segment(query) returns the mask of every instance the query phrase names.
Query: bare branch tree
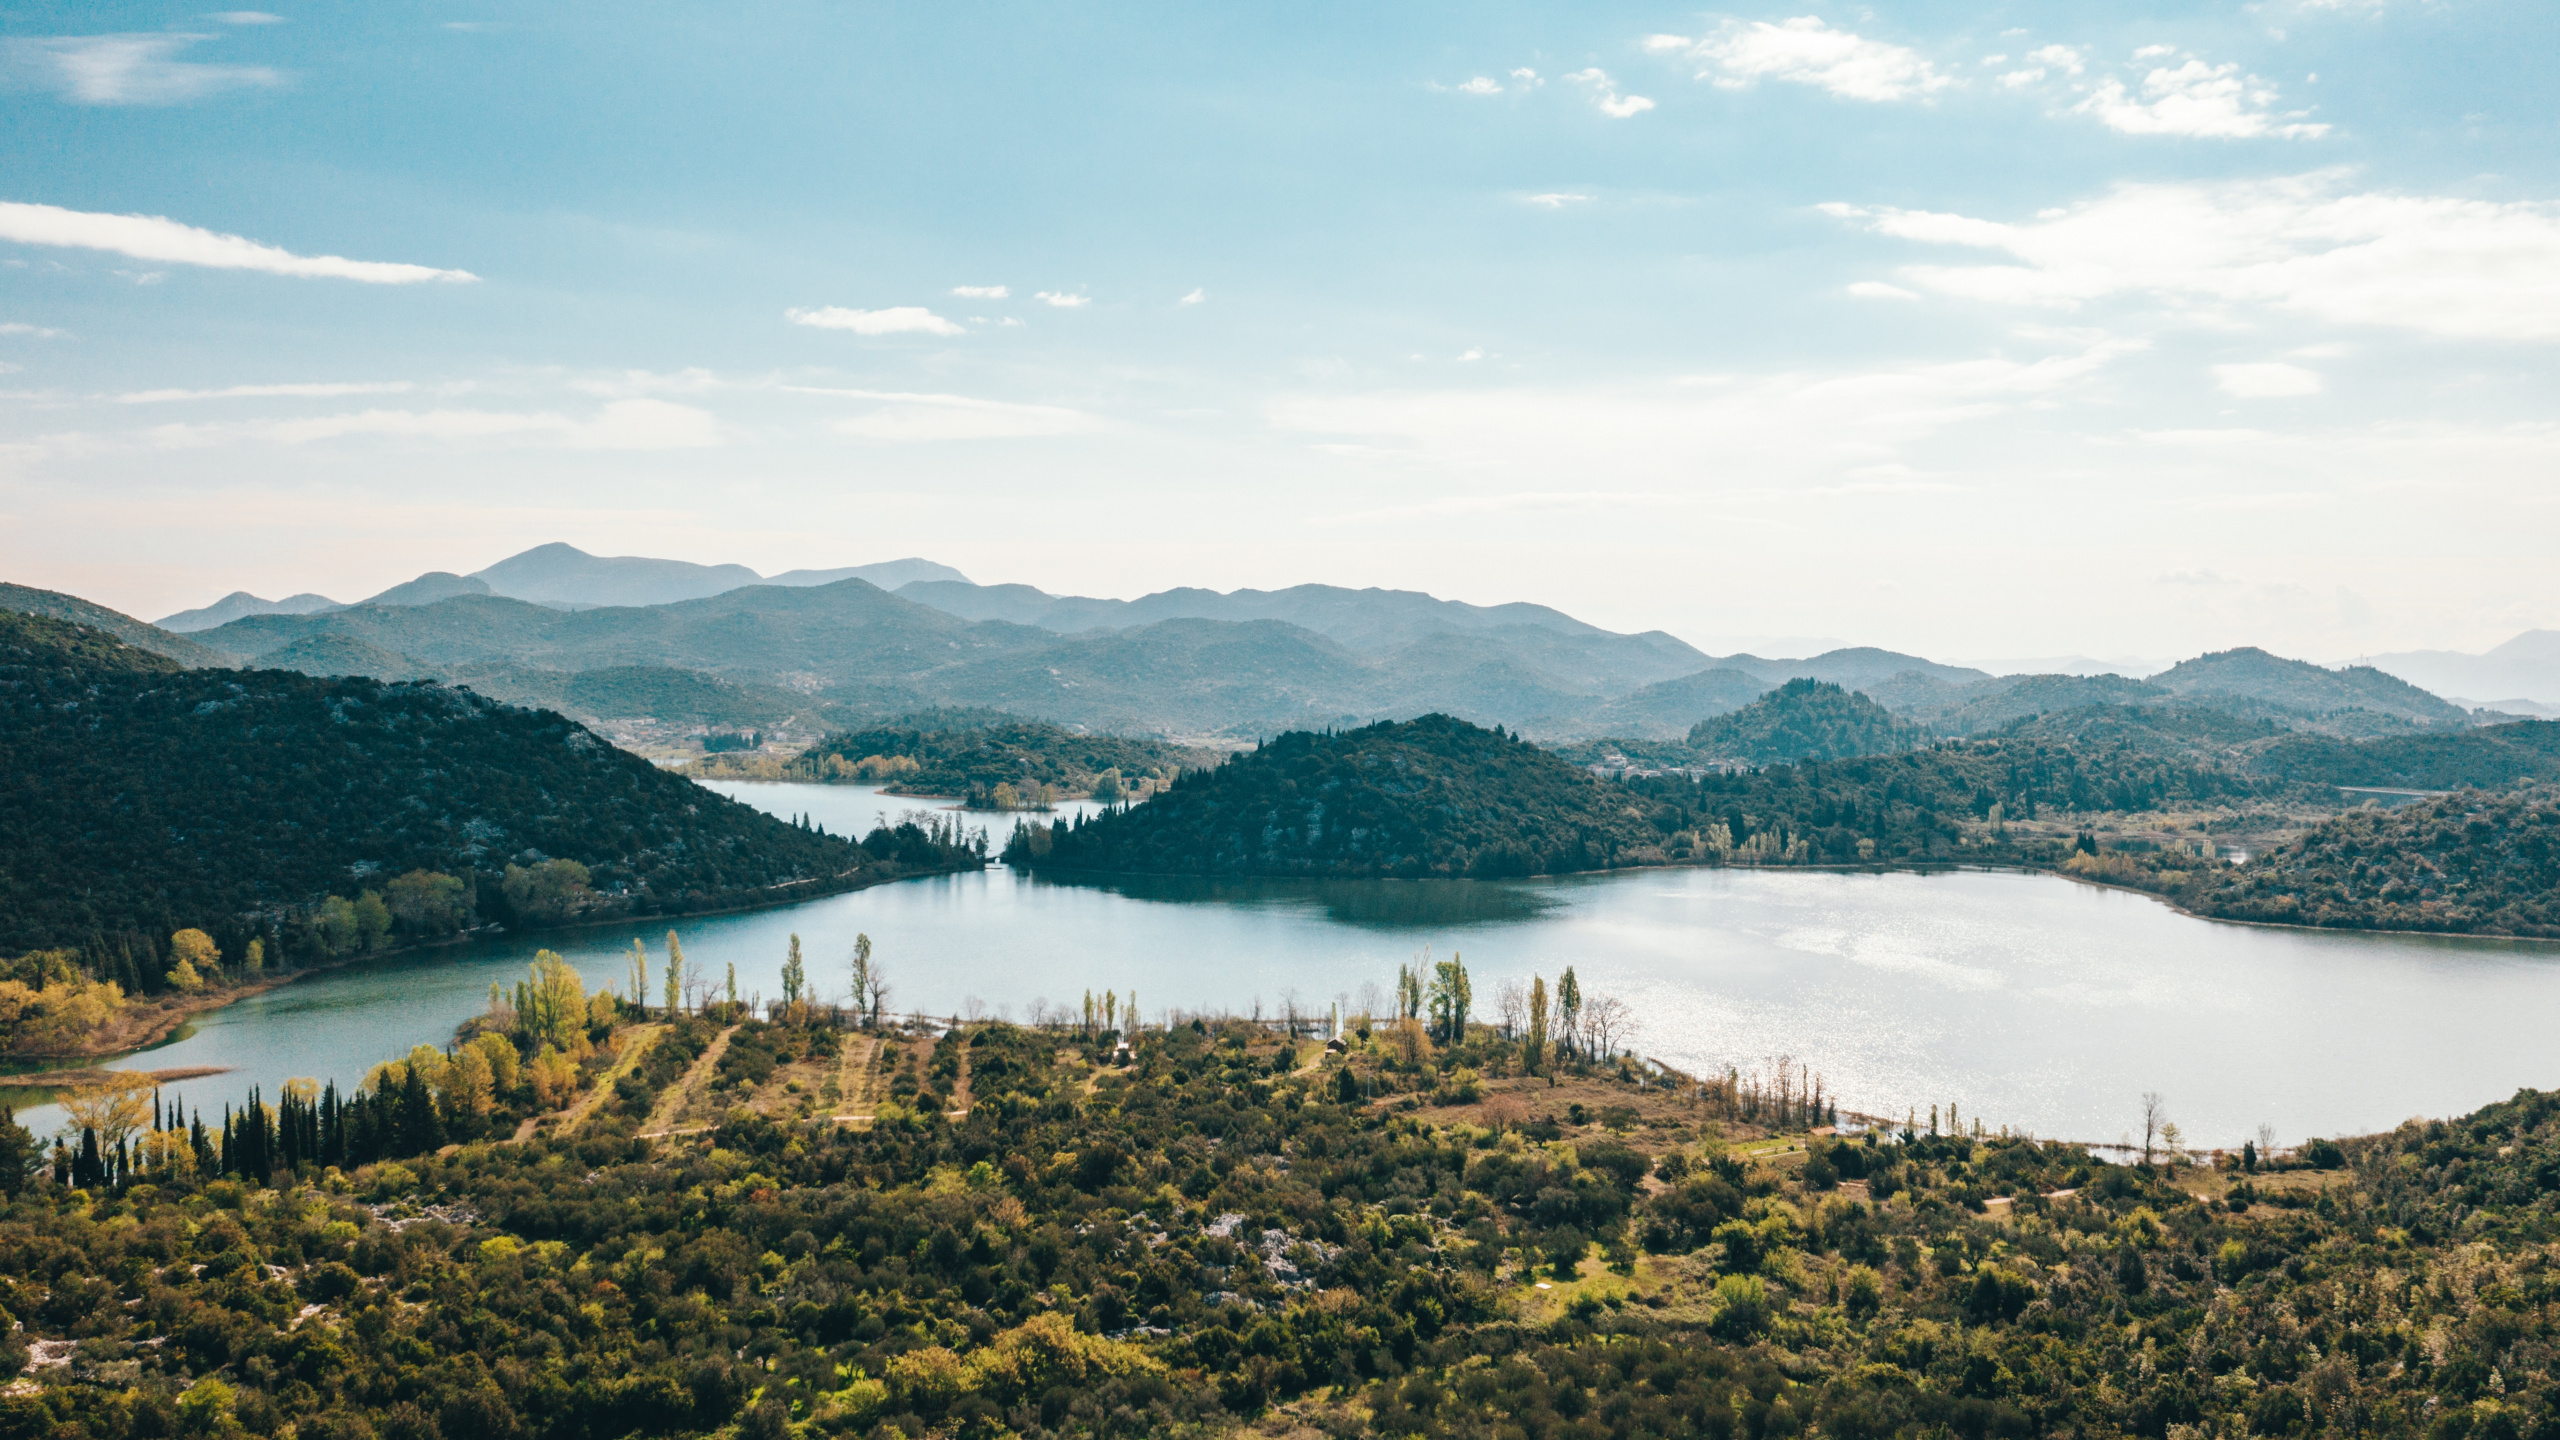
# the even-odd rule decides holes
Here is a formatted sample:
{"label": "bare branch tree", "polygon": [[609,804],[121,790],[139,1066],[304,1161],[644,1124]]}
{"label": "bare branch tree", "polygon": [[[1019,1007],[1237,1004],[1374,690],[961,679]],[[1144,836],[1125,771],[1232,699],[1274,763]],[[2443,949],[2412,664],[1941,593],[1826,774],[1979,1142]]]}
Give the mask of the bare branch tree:
{"label": "bare branch tree", "polygon": [[1502,982],[1496,993],[1496,1009],[1500,1019],[1503,1037],[1507,1040],[1517,1037],[1525,1021],[1527,1006],[1527,991],[1518,979],[1509,979]]}
{"label": "bare branch tree", "polygon": [[1614,1056],[1622,1042],[1631,1041],[1641,1026],[1631,1008],[1612,995],[1592,994],[1584,999],[1580,1015],[1580,1028],[1594,1058],[1604,1062]]}
{"label": "bare branch tree", "polygon": [[2143,1163],[2147,1166],[2152,1163],[2154,1151],[2159,1133],[2167,1118],[2163,1097],[2157,1092],[2145,1091],[2141,1098],[2143,1125],[2142,1151]]}

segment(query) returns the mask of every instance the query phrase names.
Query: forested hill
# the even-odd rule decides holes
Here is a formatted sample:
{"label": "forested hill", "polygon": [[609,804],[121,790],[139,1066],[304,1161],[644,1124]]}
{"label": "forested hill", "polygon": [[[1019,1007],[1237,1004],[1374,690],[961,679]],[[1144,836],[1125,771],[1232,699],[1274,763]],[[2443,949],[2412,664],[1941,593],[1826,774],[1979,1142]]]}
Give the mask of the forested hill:
{"label": "forested hill", "polygon": [[1291,732],[1213,770],[1188,773],[1149,803],[1073,827],[1019,832],[1006,860],[1037,867],[1125,873],[1298,876],[1493,877],[1590,870],[1661,861],[1660,836],[1625,792],[1516,737],[1440,715],[1335,733]]}
{"label": "forested hill", "polygon": [[984,804],[1002,784],[1028,796],[1046,785],[1059,793],[1115,799],[1142,782],[1167,782],[1183,771],[1215,765],[1224,753],[1154,740],[1084,733],[987,709],[918,712],[883,726],[834,734],[789,762],[762,756],[715,755],[695,765],[692,772],[706,777],[783,778],[882,784],[893,793],[966,797]]}
{"label": "forested hill", "polygon": [[160,972],[150,961],[180,927],[210,931],[230,965],[253,935],[279,960],[314,942],[310,917],[333,894],[344,904],[413,870],[454,877],[440,892],[446,926],[470,914],[517,923],[710,909],[835,888],[913,868],[977,865],[978,857],[920,835],[880,837],[877,851],[792,826],[661,771],[553,713],[514,708],[445,686],[318,679],[286,671],[182,670],[98,632],[19,614],[0,614],[0,955],[47,947],[74,948],[149,987]]}
{"label": "forested hill", "polygon": [[235,663],[233,656],[187,636],[173,633],[87,600],[58,592],[0,582],[0,614],[21,614],[65,622],[90,629],[187,666],[211,666]]}
{"label": "forested hill", "polygon": [[1732,713],[1702,721],[1689,733],[1689,746],[1703,757],[1758,765],[1895,753],[1918,748],[1927,742],[1926,731],[1895,717],[1869,697],[1830,683],[1799,677]]}
{"label": "forested hill", "polygon": [[2232,869],[2202,869],[2178,896],[2188,908],[2214,916],[2326,927],[2560,937],[2560,789],[2533,787],[2492,794],[2472,790],[2396,809],[2359,809],[2320,825],[2295,842]]}

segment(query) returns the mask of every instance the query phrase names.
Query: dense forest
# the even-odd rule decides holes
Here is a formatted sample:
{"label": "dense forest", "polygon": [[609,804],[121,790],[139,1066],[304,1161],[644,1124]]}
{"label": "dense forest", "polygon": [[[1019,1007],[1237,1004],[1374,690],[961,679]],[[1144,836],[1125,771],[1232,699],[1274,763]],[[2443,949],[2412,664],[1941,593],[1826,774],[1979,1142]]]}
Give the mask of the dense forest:
{"label": "dense forest", "polygon": [[[523,993],[466,1044],[381,1067],[362,1089],[211,1113],[150,1107],[48,1162],[21,1129],[0,1131],[0,1306],[21,1325],[0,1337],[0,1435],[605,1438],[609,1437],[1322,1435],[2023,1440],[2031,1436],[2367,1435],[2402,1440],[2545,1440],[2559,1430],[2560,1344],[2548,1247],[2560,1227],[2560,1097],[2527,1092],[2463,1118],[2269,1154],[2189,1155],[2168,1142],[2123,1165],[2071,1145],[1921,1124],[1844,1139],[1803,1128],[1831,1115],[1809,1097],[1566,1054],[1474,1026],[1443,1048],[1408,1021],[1361,1027],[1344,1057],[1262,1027],[850,1030],[718,1006],[640,1016]],[[518,1107],[551,1117],[510,1132]]]}
{"label": "dense forest", "polygon": [[1215,765],[1226,753],[1147,739],[1083,733],[1047,723],[985,710],[922,711],[882,726],[830,735],[806,752],[788,759],[743,755],[714,756],[695,764],[689,772],[707,778],[783,779],[876,784],[898,794],[965,797],[974,808],[1009,808],[1036,803],[1043,794],[1115,800],[1143,793],[1185,771]]}
{"label": "dense forest", "polygon": [[0,955],[61,948],[129,993],[166,988],[171,935],[184,930],[209,934],[225,969],[238,966],[254,939],[268,963],[294,963],[376,945],[394,925],[429,933],[493,919],[513,925],[723,908],[843,888],[896,874],[983,864],[955,834],[881,832],[863,844],[780,821],[663,772],[552,713],[519,709],[438,685],[318,679],[287,671],[184,670],[88,628],[0,611]]}
{"label": "dense forest", "polygon": [[2547,786],[2492,793],[2470,791],[2392,809],[2362,808],[2323,823],[2295,842],[2236,867],[2205,867],[2173,892],[2187,908],[2219,917],[2332,927],[2560,937],[2560,792]]}
{"label": "dense forest", "polygon": [[1756,765],[1889,754],[1918,748],[1928,742],[1927,732],[1890,714],[1871,698],[1832,683],[1797,678],[1733,712],[1703,720],[1690,731],[1687,743],[1693,752],[1710,761]]}
{"label": "dense forest", "polygon": [[1126,873],[1289,876],[1498,877],[1599,869],[1660,861],[1659,835],[1625,793],[1518,737],[1439,715],[1339,732],[1291,732],[1209,770],[1188,772],[1144,805],[1061,826],[1018,829],[1004,858],[1027,867]]}
{"label": "dense forest", "polygon": [[2227,804],[2249,800],[2265,788],[2245,777],[2124,748],[1981,740],[1950,743],[1908,754],[1770,767],[1758,771],[1628,779],[1625,787],[1648,802],[1673,858],[1763,864],[1915,863],[1952,860],[2035,861],[2061,858],[2048,841],[2008,837],[2003,822],[2098,812],[2145,811],[2186,804]]}

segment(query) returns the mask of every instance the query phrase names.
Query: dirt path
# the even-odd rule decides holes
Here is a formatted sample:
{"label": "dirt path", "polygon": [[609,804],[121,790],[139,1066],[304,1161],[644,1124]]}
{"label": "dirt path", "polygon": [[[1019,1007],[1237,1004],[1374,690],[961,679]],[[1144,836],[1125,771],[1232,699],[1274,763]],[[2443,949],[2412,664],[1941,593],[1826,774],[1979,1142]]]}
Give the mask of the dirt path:
{"label": "dirt path", "polygon": [[846,1039],[838,1080],[839,1094],[832,1120],[838,1124],[867,1125],[874,1117],[871,1111],[869,1092],[874,1068],[880,1047],[876,1037],[865,1034]]}
{"label": "dirt path", "polygon": [[965,1120],[972,1108],[971,1053],[969,1045],[963,1040],[959,1046],[954,1083],[949,1099],[950,1107],[946,1112],[947,1117],[955,1122]]}
{"label": "dirt path", "polygon": [[[621,1053],[590,1089],[565,1110],[557,1113],[554,1134],[563,1137],[573,1134],[612,1092],[618,1081],[630,1072],[664,1028],[663,1024],[652,1023],[633,1027],[620,1039]],[[531,1141],[546,1116],[536,1115],[523,1120],[512,1137],[511,1143],[521,1144]]]}
{"label": "dirt path", "polygon": [[640,1133],[642,1138],[658,1138],[677,1133],[698,1133],[703,1127],[693,1127],[680,1132],[675,1129],[675,1122],[682,1116],[698,1086],[706,1082],[724,1053],[738,1026],[732,1025],[722,1031],[693,1063],[679,1082],[661,1097]]}

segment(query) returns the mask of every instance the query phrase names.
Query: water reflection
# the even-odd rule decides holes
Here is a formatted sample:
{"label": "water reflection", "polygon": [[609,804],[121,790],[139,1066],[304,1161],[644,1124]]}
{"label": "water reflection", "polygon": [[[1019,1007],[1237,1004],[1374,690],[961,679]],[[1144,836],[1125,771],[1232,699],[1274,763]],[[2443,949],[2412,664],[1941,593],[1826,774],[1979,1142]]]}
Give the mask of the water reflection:
{"label": "water reflection", "polygon": [[1368,930],[1441,932],[1530,921],[1563,903],[1554,892],[1513,883],[1466,880],[1306,880],[1179,877],[1096,877],[1041,874],[1030,878],[1031,886],[1101,892],[1140,902],[1173,905],[1220,905],[1251,909],[1302,910],[1320,914],[1332,924]]}

